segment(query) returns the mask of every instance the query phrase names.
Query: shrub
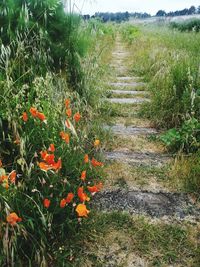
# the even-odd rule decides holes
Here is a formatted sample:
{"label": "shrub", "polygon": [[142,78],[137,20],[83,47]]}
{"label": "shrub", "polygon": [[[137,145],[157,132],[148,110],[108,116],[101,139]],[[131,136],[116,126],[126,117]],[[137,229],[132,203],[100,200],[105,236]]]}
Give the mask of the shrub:
{"label": "shrub", "polygon": [[[172,170],[171,174],[173,178],[177,183],[176,187],[182,187],[187,192],[196,193],[200,193],[200,153],[199,151],[186,157],[186,156],[183,155],[178,157],[172,169]],[[197,197],[198,199],[198,194]]]}
{"label": "shrub", "polygon": [[193,118],[190,118],[183,123],[180,129],[175,129],[175,128],[168,130],[165,134],[161,135],[160,139],[161,139],[168,148],[175,151],[180,150],[183,152],[187,152],[188,153],[197,151],[200,147],[200,124],[197,119]]}
{"label": "shrub", "polygon": [[186,21],[181,23],[179,22],[172,22],[170,25],[171,28],[173,29],[177,29],[182,32],[186,31],[191,32],[189,31],[198,32],[200,31],[200,20],[198,19],[193,19],[191,20],[186,20]]}
{"label": "shrub", "polygon": [[[48,241],[56,242],[61,239],[63,240],[66,236],[70,236],[70,232],[75,230],[78,224],[77,215],[80,217],[87,217],[89,212],[86,206],[93,194],[101,189],[99,169],[103,164],[94,158],[99,148],[99,140],[87,140],[86,122],[82,114],[78,114],[80,109],[85,110],[80,106],[81,102],[76,98],[76,104],[72,98],[65,101],[65,109],[63,99],[54,99],[50,97],[48,101],[45,92],[35,103],[34,107],[28,106],[19,117],[20,112],[16,114],[16,120],[12,118],[7,132],[3,131],[3,137],[12,149],[8,157],[1,157],[0,178],[1,235],[2,239],[1,248],[1,265],[11,266],[14,262],[21,266],[23,263],[40,264],[48,259],[48,251],[51,245]],[[38,80],[36,85],[38,88],[46,83],[46,86],[52,86],[51,81],[43,80]],[[11,127],[15,127],[15,132]],[[94,145],[89,145],[94,141]]]}

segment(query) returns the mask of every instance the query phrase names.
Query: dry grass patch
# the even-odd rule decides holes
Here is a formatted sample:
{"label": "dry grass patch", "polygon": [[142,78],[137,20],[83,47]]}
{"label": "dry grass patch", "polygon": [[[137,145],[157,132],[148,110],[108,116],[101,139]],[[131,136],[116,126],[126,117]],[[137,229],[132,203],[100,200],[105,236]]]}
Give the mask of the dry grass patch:
{"label": "dry grass patch", "polygon": [[[78,248],[71,248],[71,252],[75,254],[73,261],[71,266],[83,266],[88,267],[92,266],[105,267],[111,266],[122,267],[142,266],[147,267],[155,266],[164,267],[170,266],[177,267],[198,267],[200,253],[198,248],[199,244],[198,237],[199,225],[191,225],[185,222],[175,222],[173,223],[160,221],[154,222],[150,219],[140,216],[136,216],[132,217],[125,213],[117,213],[96,213],[91,219],[84,222],[84,227],[79,237],[84,236]],[[89,265],[82,265],[83,262]]]}
{"label": "dry grass patch", "polygon": [[[168,192],[171,189],[169,181],[169,168],[168,166],[160,168],[152,167],[146,167],[142,166],[138,167],[129,165],[129,164],[117,162],[114,162],[105,168],[106,178],[104,182],[104,188],[107,189],[127,188],[131,190],[145,190],[155,192],[164,191]],[[177,190],[172,190],[175,191]]]}
{"label": "dry grass patch", "polygon": [[165,148],[160,142],[152,140],[149,138],[145,136],[136,136],[138,135],[130,136],[123,136],[119,135],[121,136],[116,136],[114,137],[112,142],[108,148],[107,146],[107,150],[111,151],[130,151],[139,152],[146,153],[144,152],[158,153],[162,153],[166,152],[166,149]]}
{"label": "dry grass patch", "polygon": [[121,117],[113,118],[111,122],[113,124],[122,124],[126,127],[129,126],[138,127],[142,127],[149,128],[153,127],[153,126],[149,120],[138,117],[134,116],[136,117]]}

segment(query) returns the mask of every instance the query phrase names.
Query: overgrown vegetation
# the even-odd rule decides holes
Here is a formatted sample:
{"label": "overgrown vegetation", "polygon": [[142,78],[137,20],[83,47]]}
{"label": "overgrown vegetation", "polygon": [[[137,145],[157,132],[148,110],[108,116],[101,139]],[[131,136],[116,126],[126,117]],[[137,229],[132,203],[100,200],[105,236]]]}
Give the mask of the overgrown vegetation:
{"label": "overgrown vegetation", "polygon": [[172,27],[170,28],[177,29],[182,32],[188,32],[192,31],[195,32],[199,32],[200,30],[200,19],[195,19],[191,20],[188,20],[184,22],[180,23],[181,22],[172,22],[170,26]]}
{"label": "overgrown vegetation", "polygon": [[[132,43],[131,47],[132,51],[133,67],[133,74],[143,76],[148,85],[151,95],[151,103],[144,105],[141,114],[151,119],[158,128],[164,128],[167,132],[161,135],[161,139],[171,152],[181,151],[185,153],[195,153],[199,150],[200,144],[200,94],[199,90],[200,86],[199,62],[200,58],[200,51],[199,47],[200,37],[199,33],[181,33],[177,31],[174,32],[165,26],[159,27],[152,25],[153,26],[140,27],[141,33]],[[195,179],[193,174],[188,170],[187,180],[190,181]],[[196,188],[193,185],[193,190],[199,191],[199,185],[195,180]],[[198,153],[194,156],[198,162]],[[195,164],[194,169],[196,169]]]}
{"label": "overgrown vegetation", "polygon": [[[84,22],[78,15],[72,13],[71,9],[66,12],[60,0],[30,1],[1,1],[0,8],[1,38],[0,61],[0,190],[0,226],[1,230],[0,259],[0,266],[45,266],[56,257],[51,250],[53,246],[57,246],[68,235],[77,231],[81,218],[87,216],[89,212],[89,198],[101,188],[102,165],[99,153],[103,134],[95,120],[100,103],[98,101],[100,94],[97,84],[105,70],[99,66],[105,52],[104,42],[112,44],[114,33],[112,25],[106,27],[97,21]],[[68,249],[59,266],[63,265],[70,253]]]}
{"label": "overgrown vegetation", "polygon": [[[84,226],[77,240],[81,240],[77,247],[77,242],[71,244],[73,262],[73,266],[80,266],[80,264],[85,264],[85,266],[92,264],[96,266],[104,266],[109,262],[117,262],[118,266],[128,266],[128,262],[129,256],[133,255],[132,261],[139,256],[150,266],[165,266],[171,264],[183,266],[192,266],[197,267],[199,262],[199,252],[198,243],[196,242],[198,234],[198,227],[195,227],[196,231],[186,223],[182,225],[178,223],[171,224],[169,223],[152,221],[142,217],[137,217],[133,218],[129,214],[115,212],[111,213],[95,214],[92,220],[84,222]],[[84,242],[85,236],[88,233],[86,229],[90,230],[87,242]],[[73,253],[75,251],[75,256]]]}

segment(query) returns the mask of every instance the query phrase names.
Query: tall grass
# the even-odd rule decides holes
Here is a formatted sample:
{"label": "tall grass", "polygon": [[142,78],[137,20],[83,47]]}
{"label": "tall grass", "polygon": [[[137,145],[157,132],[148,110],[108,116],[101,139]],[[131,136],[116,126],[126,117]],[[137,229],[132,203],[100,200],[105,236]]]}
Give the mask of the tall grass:
{"label": "tall grass", "polygon": [[[143,106],[141,114],[152,120],[156,127],[168,130],[161,135],[161,139],[170,151],[176,152],[178,151],[195,154],[177,161],[173,171],[174,175],[174,180],[179,181],[182,186],[187,191],[199,192],[199,184],[198,169],[200,141],[200,48],[200,37],[199,33],[186,33],[175,31],[165,26],[148,25],[144,27],[140,27],[141,33],[134,41],[131,46],[133,63],[132,71],[134,75],[142,76],[147,83],[147,88],[151,93],[151,102]],[[182,170],[182,165],[186,166]]]}
{"label": "tall grass", "polygon": [[143,29],[143,34],[133,43],[133,72],[138,75],[142,75],[149,84],[149,88],[152,93],[152,102],[146,109],[146,114],[154,121],[157,126],[168,128],[180,126],[185,119],[193,115],[198,120],[200,115],[199,110],[199,96],[200,80],[199,65],[200,51],[199,47],[200,35],[189,33],[183,33],[173,32],[165,28],[155,28]]}
{"label": "tall grass", "polygon": [[[98,84],[100,76],[104,74],[104,68],[100,68],[100,62],[103,57],[105,40],[112,45],[114,32],[112,25],[107,28],[98,21],[84,22],[81,17],[71,12],[65,13],[62,3],[58,0],[32,1],[18,1],[10,0],[0,2],[1,43],[0,54],[0,194],[0,266],[47,266],[52,262],[57,262],[55,254],[51,251],[52,247],[59,247],[68,238],[73,238],[73,234],[78,231],[82,216],[87,216],[86,212],[78,218],[76,210],[77,204],[82,203],[84,194],[78,195],[77,192],[80,187],[84,188],[85,193],[92,198],[92,194],[87,187],[97,184],[102,177],[101,162],[92,161],[92,157],[99,158],[100,146],[94,144],[95,139],[99,139],[103,136],[97,130],[94,114],[98,113],[95,108],[99,106],[98,99],[99,91]],[[71,260],[69,247],[65,252],[65,257],[59,260],[62,267]],[[74,194],[74,199],[67,205],[61,206],[69,192]],[[12,224],[8,216],[13,215],[13,211],[23,220]],[[85,153],[89,155],[89,162],[84,162]],[[52,163],[44,163],[49,156]],[[84,174],[86,170],[86,181],[80,177]],[[46,205],[45,199],[50,200],[50,206]],[[51,144],[55,144],[55,151],[52,151]],[[50,155],[46,158],[45,151]],[[63,163],[60,167],[60,159]],[[84,201],[88,208],[88,202]],[[37,109],[35,114],[33,109]]]}

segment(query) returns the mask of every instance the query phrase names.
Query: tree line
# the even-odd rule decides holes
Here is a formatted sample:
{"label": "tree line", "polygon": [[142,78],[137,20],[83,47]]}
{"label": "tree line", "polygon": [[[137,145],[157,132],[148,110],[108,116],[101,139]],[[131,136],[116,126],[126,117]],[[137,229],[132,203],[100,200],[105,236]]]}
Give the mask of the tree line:
{"label": "tree line", "polygon": [[119,12],[115,13],[105,12],[96,12],[93,16],[87,15],[82,16],[86,19],[94,18],[98,18],[102,20],[103,22],[114,21],[118,22],[127,21],[131,18],[146,18],[151,17],[151,15],[145,12],[146,13],[133,12],[135,13],[129,13],[128,11],[126,12]]}
{"label": "tree line", "polygon": [[168,12],[168,13],[163,10],[159,10],[156,14],[156,16],[180,16],[187,15],[200,14],[200,6],[197,7],[193,6],[189,7],[191,8],[186,8],[182,10],[174,11],[172,11]]}
{"label": "tree line", "polygon": [[[131,12],[125,11],[127,12],[118,12],[114,13],[110,12],[97,12],[93,15],[92,16],[88,15],[83,15],[83,18],[87,20],[91,18],[98,18],[104,22],[113,21],[118,22],[127,21],[131,18],[147,18],[151,17],[151,15],[145,12],[144,13],[140,12]],[[169,12],[168,13],[163,10],[158,10],[158,11],[155,16],[159,17],[170,16],[180,16],[187,15],[200,14],[200,5],[199,7],[191,6],[190,8],[186,8],[182,10],[173,11]]]}

